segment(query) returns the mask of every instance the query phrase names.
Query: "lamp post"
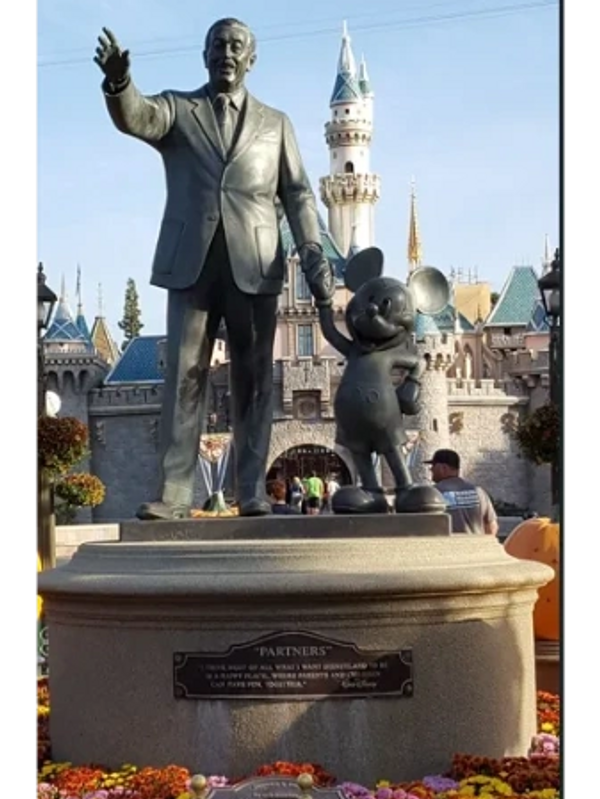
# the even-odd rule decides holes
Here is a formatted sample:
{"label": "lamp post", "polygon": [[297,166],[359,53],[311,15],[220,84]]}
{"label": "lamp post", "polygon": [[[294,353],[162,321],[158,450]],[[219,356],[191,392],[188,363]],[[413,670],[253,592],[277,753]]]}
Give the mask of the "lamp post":
{"label": "lamp post", "polygon": [[[539,279],[538,284],[544,308],[550,327],[549,363],[550,400],[554,407],[560,410],[562,406],[561,387],[561,342],[560,328],[561,312],[562,276],[560,250],[556,249],[549,271]],[[560,500],[559,481],[559,455],[551,465],[551,480],[552,502],[555,509],[559,504]]]}
{"label": "lamp post", "polygon": [[[53,514],[52,489],[46,470],[38,467],[38,552],[43,569],[52,568],[55,564],[54,525]],[[38,265],[37,300],[38,358],[38,378],[37,382],[38,396],[37,404],[38,408],[38,418],[46,415],[45,380],[45,372],[43,348],[43,332],[49,325],[57,299],[56,295],[47,285],[41,261]]]}

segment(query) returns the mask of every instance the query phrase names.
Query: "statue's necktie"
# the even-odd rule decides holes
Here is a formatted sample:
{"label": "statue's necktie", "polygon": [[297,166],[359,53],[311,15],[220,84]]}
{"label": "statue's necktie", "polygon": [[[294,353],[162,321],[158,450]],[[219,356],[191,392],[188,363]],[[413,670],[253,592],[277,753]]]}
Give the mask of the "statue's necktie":
{"label": "statue's necktie", "polygon": [[226,94],[219,94],[215,99],[214,108],[225,153],[228,153],[231,147],[233,136],[233,118],[231,106],[231,98]]}

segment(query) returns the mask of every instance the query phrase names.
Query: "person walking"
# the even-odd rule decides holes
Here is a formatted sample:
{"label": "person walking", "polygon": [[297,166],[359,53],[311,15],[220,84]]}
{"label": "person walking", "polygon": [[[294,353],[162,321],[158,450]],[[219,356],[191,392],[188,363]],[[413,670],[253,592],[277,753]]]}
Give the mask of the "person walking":
{"label": "person walking", "polygon": [[307,511],[308,515],[318,515],[321,509],[322,502],[324,491],[324,485],[323,481],[314,470],[307,480],[306,495],[307,493]]}
{"label": "person walking", "polygon": [[299,515],[299,509],[296,509],[286,502],[286,489],[285,482],[281,480],[275,480],[268,484],[267,489],[268,496],[271,498],[272,502],[271,510],[273,514],[280,515]]}

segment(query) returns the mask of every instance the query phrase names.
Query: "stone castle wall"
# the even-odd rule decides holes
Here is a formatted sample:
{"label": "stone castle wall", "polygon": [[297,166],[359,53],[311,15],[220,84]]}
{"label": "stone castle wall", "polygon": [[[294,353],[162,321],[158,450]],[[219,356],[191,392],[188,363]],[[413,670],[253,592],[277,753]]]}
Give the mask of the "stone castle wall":
{"label": "stone castle wall", "polygon": [[93,517],[95,522],[110,522],[133,517],[138,504],[155,498],[158,475],[158,431],[162,386],[154,387],[106,388],[93,392],[90,396],[89,413],[90,435],[93,471],[104,483],[107,489],[105,501],[93,511]]}
{"label": "stone castle wall", "polygon": [[[93,520],[105,522],[132,517],[138,504],[153,498],[158,474],[157,448],[161,388],[105,389],[92,395],[90,406],[90,430],[92,450],[92,469],[108,487],[106,501],[94,511]],[[544,470],[536,470],[520,457],[510,431],[517,417],[526,408],[527,398],[507,395],[492,385],[452,386],[449,397],[448,444],[460,453],[463,463],[463,475],[483,487],[496,499],[540,511],[544,492],[549,495],[549,477]],[[354,475],[353,465],[347,455],[335,446],[335,423],[330,417],[311,421],[295,419],[279,419],[274,422],[269,457],[269,465],[286,449],[303,444],[323,445],[339,453]],[[386,485],[392,487],[390,476],[383,473]]]}
{"label": "stone castle wall", "polygon": [[518,446],[511,434],[518,419],[528,406],[528,397],[515,385],[509,393],[503,388],[497,386],[493,380],[455,380],[448,380],[448,395],[450,447],[460,453],[462,464],[461,472],[463,477],[481,486],[496,500],[514,504],[524,509],[529,508],[533,502],[530,472],[528,463],[520,457]]}
{"label": "stone castle wall", "polygon": [[[548,513],[550,500],[550,471],[548,467],[535,467],[521,458],[510,432],[520,414],[546,400],[547,388],[539,378],[530,385],[522,380],[500,387],[492,380],[462,380],[446,379],[448,413],[443,443],[461,453],[464,476],[482,486],[496,499],[543,513]],[[75,414],[89,425],[91,452],[89,467],[107,486],[107,495],[103,504],[91,512],[94,522],[111,522],[132,517],[139,503],[155,498],[158,473],[158,440],[162,386],[103,387],[82,395],[79,391],[67,391],[61,385],[62,415]],[[350,457],[335,445],[335,424],[332,413],[333,401],[341,370],[335,360],[322,359],[314,363],[296,362],[276,364],[275,377],[276,408],[269,457],[269,465],[287,449],[304,444],[324,446],[336,451],[355,475]],[[313,418],[298,418],[299,410],[309,408],[313,396],[317,404]],[[384,486],[393,488],[392,477],[383,466]],[[413,420],[407,418],[407,429],[418,429]],[[195,505],[201,505],[203,497],[198,489]]]}

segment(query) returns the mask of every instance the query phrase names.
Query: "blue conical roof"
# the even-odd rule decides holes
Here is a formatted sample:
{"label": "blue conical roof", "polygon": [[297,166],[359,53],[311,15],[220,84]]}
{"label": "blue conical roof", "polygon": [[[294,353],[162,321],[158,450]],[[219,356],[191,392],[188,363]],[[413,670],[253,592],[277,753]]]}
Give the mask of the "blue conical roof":
{"label": "blue conical roof", "polygon": [[350,44],[350,38],[347,31],[345,22],[344,27],[340,54],[338,62],[338,70],[330,102],[330,106],[344,103],[359,101],[363,98],[357,77],[356,65]]}
{"label": "blue conical roof", "polygon": [[[45,341],[64,342],[84,342],[89,349],[93,349],[89,335],[84,332],[78,325],[74,318],[67,299],[63,281],[60,296],[53,319],[44,337]],[[81,314],[84,324],[86,322]]]}
{"label": "blue conical roof", "polygon": [[81,311],[80,311],[75,319],[75,323],[78,329],[82,334],[85,338],[91,341],[91,338],[88,326],[85,317]]}
{"label": "blue conical roof", "polygon": [[433,316],[422,314],[417,311],[415,322],[415,330],[414,328],[415,336],[417,341],[423,340],[425,336],[441,336],[441,332]]}

